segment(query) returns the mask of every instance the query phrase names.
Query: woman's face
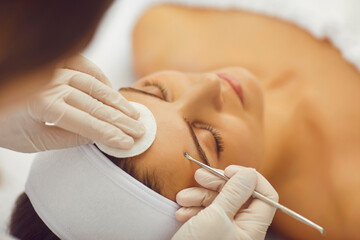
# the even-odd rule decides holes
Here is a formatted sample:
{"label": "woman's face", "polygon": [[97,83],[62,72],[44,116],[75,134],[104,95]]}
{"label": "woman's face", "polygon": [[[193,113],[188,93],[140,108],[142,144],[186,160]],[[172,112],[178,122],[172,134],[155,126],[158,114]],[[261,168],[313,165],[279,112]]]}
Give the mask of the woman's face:
{"label": "woman's face", "polygon": [[240,68],[226,68],[203,74],[188,74],[172,71],[158,72],[141,79],[131,87],[140,90],[124,89],[120,91],[129,101],[139,102],[149,108],[157,121],[157,134],[153,145],[144,153],[132,159],[136,162],[137,171],[145,171],[154,174],[160,183],[161,193],[170,199],[174,200],[177,192],[185,188],[196,185],[193,175],[198,166],[184,157],[184,152],[188,152],[194,158],[216,168],[223,169],[229,165],[234,164],[252,167],[258,167],[263,159],[263,94],[259,83],[255,77],[245,70]]}

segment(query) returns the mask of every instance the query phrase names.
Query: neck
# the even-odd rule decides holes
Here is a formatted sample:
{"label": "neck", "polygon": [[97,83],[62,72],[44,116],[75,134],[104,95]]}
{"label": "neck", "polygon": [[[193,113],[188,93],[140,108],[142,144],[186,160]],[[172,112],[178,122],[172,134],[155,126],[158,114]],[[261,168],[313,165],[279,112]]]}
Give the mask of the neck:
{"label": "neck", "polygon": [[[264,130],[265,152],[265,161],[259,171],[269,180],[276,177],[277,169],[283,169],[286,164],[290,164],[287,158],[291,153],[292,149],[291,144],[291,137],[294,133],[293,123],[294,119],[294,115],[296,112],[296,103],[290,101],[291,99],[290,94],[286,94],[289,88],[297,88],[296,84],[289,80],[274,84],[274,83],[268,85],[266,79],[263,82],[265,92],[264,97]],[[289,100],[284,102],[284,98]],[[281,96],[279,98],[279,92]]]}

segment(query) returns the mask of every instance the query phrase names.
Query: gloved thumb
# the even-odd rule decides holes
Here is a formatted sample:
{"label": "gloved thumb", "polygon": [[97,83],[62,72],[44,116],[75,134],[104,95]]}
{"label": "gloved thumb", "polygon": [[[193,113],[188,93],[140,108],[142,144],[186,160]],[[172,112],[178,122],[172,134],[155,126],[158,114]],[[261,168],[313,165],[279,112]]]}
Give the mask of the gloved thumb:
{"label": "gloved thumb", "polygon": [[[224,186],[221,191],[215,199],[213,205],[223,210],[231,220],[235,216],[241,207],[250,197],[255,189],[257,180],[256,171],[253,169],[241,167],[237,167],[235,170],[231,167],[231,171],[226,171],[229,169],[225,169],[225,174],[230,178]],[[227,172],[231,173],[228,176]]]}

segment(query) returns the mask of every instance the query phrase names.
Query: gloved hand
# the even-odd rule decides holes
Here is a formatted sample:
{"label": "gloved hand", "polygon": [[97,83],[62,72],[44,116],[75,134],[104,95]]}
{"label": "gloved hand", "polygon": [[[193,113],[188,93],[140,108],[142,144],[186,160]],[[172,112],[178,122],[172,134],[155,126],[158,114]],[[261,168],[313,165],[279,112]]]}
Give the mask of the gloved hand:
{"label": "gloved hand", "polygon": [[251,198],[251,194],[255,190],[264,195],[278,202],[278,196],[276,192],[267,180],[253,169],[233,165],[226,168],[224,174],[231,179],[227,182],[203,169],[198,169],[195,174],[195,178],[198,183],[206,188],[196,187],[185,189],[179,192],[176,197],[177,202],[183,207],[178,210],[175,217],[180,221],[187,221],[172,238],[173,240],[184,239],[190,240],[195,239],[217,240],[220,239],[264,239],[269,225],[272,221],[276,209],[256,198]]}
{"label": "gloved hand", "polygon": [[[124,149],[130,149],[134,142],[133,138],[139,137],[144,134],[144,125],[137,121],[139,113],[121,94],[111,88],[109,82],[100,69],[84,57],[78,56],[63,63],[61,68],[57,69],[50,84],[34,98],[27,102],[25,107],[9,115],[0,117],[0,146],[20,152],[34,152],[55,149],[65,148],[98,141],[115,148]],[[48,127],[45,122],[56,124]]]}

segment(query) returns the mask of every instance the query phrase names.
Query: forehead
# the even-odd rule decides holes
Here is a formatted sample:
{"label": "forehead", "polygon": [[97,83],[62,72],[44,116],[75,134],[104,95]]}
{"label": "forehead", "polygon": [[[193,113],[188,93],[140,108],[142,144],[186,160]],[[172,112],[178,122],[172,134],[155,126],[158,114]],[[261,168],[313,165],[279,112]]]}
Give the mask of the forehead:
{"label": "forehead", "polygon": [[135,87],[139,85],[143,84],[143,82],[155,80],[160,81],[165,81],[168,83],[175,83],[180,86],[182,85],[186,85],[195,81],[200,78],[203,74],[197,73],[187,73],[175,71],[161,71],[146,76],[140,79],[139,80],[138,82],[133,85]]}
{"label": "forehead", "polygon": [[175,195],[181,189],[194,185],[193,174],[196,168],[184,157],[184,151],[195,152],[194,147],[189,130],[183,118],[176,110],[173,105],[152,97],[132,92],[121,92],[129,101],[135,101],[147,106],[153,114],[156,120],[157,126],[157,130],[156,137],[153,144],[147,151],[140,155],[133,158],[138,168],[154,174],[163,184],[168,185],[161,188],[166,190],[165,195],[169,194],[167,197],[173,200]]}
{"label": "forehead", "polygon": [[160,71],[146,76],[140,79],[140,81],[144,79],[147,79],[156,78],[169,80],[176,79],[187,79],[189,75],[189,74],[183,72],[175,71]]}

